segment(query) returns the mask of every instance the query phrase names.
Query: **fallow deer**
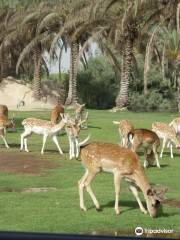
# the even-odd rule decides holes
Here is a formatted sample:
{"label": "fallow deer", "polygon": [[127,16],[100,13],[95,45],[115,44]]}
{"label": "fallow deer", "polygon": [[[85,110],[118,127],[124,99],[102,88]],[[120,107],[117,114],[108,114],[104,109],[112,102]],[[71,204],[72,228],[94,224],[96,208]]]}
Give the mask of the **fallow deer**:
{"label": "fallow deer", "polygon": [[81,129],[81,124],[86,120],[80,121],[82,120],[70,119],[66,125],[66,127],[65,127],[69,142],[69,153],[70,159],[77,158],[78,158],[79,154],[79,147],[81,144],[82,143],[78,143],[78,141],[79,133]]}
{"label": "fallow deer", "polygon": [[156,217],[159,204],[159,197],[152,187],[151,187],[138,158],[138,156],[134,152],[129,149],[120,146],[116,144],[104,143],[92,143],[81,147],[80,157],[81,156],[82,163],[85,168],[85,173],[79,182],[79,190],[80,204],[80,208],[85,211],[87,210],[84,203],[84,189],[85,187],[90,196],[97,210],[100,209],[100,205],[95,195],[92,190],[90,185],[92,181],[98,173],[102,171],[114,174],[115,196],[115,213],[119,214],[120,212],[118,204],[119,200],[120,186],[121,179],[123,178],[129,182],[130,182],[130,189],[135,197],[139,205],[141,211],[146,214],[147,212],[140,200],[138,194],[137,188],[139,187],[143,193],[146,201],[148,211],[151,217]]}
{"label": "fallow deer", "polygon": [[170,126],[174,127],[176,134],[176,135],[180,135],[180,118],[177,118],[173,120],[172,121],[169,125]]}
{"label": "fallow deer", "polygon": [[58,104],[58,106],[57,104],[51,112],[51,117],[50,115],[51,122],[52,124],[56,124],[60,121],[61,117],[60,113],[61,114],[64,114],[64,106],[60,104]]}
{"label": "fallow deer", "polygon": [[0,105],[0,116],[4,115],[4,116],[8,117],[8,107],[5,105]]}
{"label": "fallow deer", "polygon": [[[80,127],[83,128],[87,128],[87,121],[88,117],[88,113],[87,111],[86,116],[84,112],[85,106],[85,104],[80,104],[76,103],[75,106],[75,117],[76,121],[81,121],[81,123]],[[81,124],[84,123],[85,123],[85,125]]]}
{"label": "fallow deer", "polygon": [[3,140],[5,144],[6,148],[9,148],[9,146],[6,140],[6,129],[9,128],[15,129],[15,124],[14,119],[7,119],[9,118],[5,115],[0,115],[0,135]]}
{"label": "fallow deer", "polygon": [[127,120],[122,120],[120,121],[113,121],[114,124],[119,125],[119,133],[121,140],[121,144],[122,146],[127,148],[128,146],[128,134],[134,130],[134,128],[131,122]]}
{"label": "fallow deer", "polygon": [[180,143],[176,136],[176,132],[174,128],[174,127],[168,125],[168,124],[161,122],[156,122],[152,124],[152,130],[157,134],[160,139],[163,139],[163,143],[162,148],[160,155],[161,159],[162,158],[164,149],[165,146],[167,141],[170,142],[171,158],[174,158],[173,153],[173,149],[172,151],[173,144],[177,147],[175,148],[180,148]]}
{"label": "fallow deer", "polygon": [[150,130],[146,129],[135,129],[127,135],[132,145],[131,147],[132,151],[136,152],[140,147],[143,147],[145,152],[145,157],[144,166],[145,168],[149,165],[148,156],[152,156],[152,152],[154,154],[156,161],[157,167],[160,168],[160,164],[159,163],[157,150],[160,145],[160,141],[159,138],[156,133]]}
{"label": "fallow deer", "polygon": [[27,138],[33,133],[35,133],[39,135],[43,135],[43,143],[41,151],[41,154],[43,154],[46,141],[48,136],[51,136],[58,149],[61,155],[63,153],[60,147],[57,139],[57,135],[60,130],[64,128],[68,121],[67,117],[65,114],[61,114],[61,116],[62,120],[57,124],[52,124],[51,121],[44,120],[40,119],[32,118],[28,118],[23,120],[22,125],[23,125],[25,130],[21,135],[21,146],[20,150],[22,151],[25,146],[25,152],[29,152],[27,146]]}

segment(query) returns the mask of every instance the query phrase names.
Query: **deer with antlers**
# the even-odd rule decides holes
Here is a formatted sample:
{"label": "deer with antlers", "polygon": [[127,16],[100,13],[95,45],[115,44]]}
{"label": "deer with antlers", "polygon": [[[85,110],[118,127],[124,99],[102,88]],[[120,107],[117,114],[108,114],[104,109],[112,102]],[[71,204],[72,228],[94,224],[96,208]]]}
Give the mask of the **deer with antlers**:
{"label": "deer with antlers", "polygon": [[40,119],[32,118],[28,118],[23,120],[22,125],[24,126],[24,130],[25,130],[21,135],[21,146],[20,150],[22,151],[25,147],[25,151],[28,152],[29,152],[28,148],[27,147],[27,138],[33,133],[40,135],[43,135],[43,143],[41,151],[41,154],[44,154],[44,149],[46,141],[48,136],[50,136],[57,147],[59,151],[60,154],[64,154],[63,153],[60,147],[57,139],[57,135],[65,126],[68,122],[68,119],[66,115],[65,114],[61,114],[61,121],[57,124],[52,124],[52,122],[50,121]]}
{"label": "deer with antlers", "polygon": [[0,135],[3,140],[6,147],[7,148],[9,148],[9,146],[6,139],[6,129],[9,128],[15,129],[15,125],[14,116],[12,119],[8,119],[8,107],[5,105],[0,105]]}
{"label": "deer with antlers", "polygon": [[[84,203],[84,189],[86,189],[90,196],[97,210],[100,209],[100,205],[94,193],[91,188],[90,184],[97,174],[102,171],[114,174],[115,196],[115,213],[120,214],[119,203],[120,183],[123,178],[129,182],[130,182],[130,189],[135,197],[139,205],[141,211],[146,214],[148,209],[148,211],[151,217],[157,217],[157,211],[160,201],[159,194],[151,187],[138,158],[138,156],[134,152],[129,149],[120,146],[116,144],[104,143],[92,143],[81,147],[80,154],[83,166],[85,167],[85,173],[79,182],[79,190],[80,204],[80,208],[85,211],[87,210]],[[143,193],[147,206],[147,211],[144,207],[138,195],[138,188],[140,188]]]}
{"label": "deer with antlers", "polygon": [[134,129],[133,131],[128,134],[128,138],[131,143],[131,147],[132,151],[137,152],[137,150],[141,147],[143,147],[145,152],[145,156],[144,167],[146,168],[148,165],[151,157],[151,161],[154,154],[155,157],[157,166],[159,168],[160,168],[160,164],[159,163],[157,150],[160,145],[160,141],[159,138],[156,133],[150,130],[146,129]]}
{"label": "deer with antlers", "polygon": [[[79,148],[84,142],[84,141],[80,143],[78,141],[79,135],[81,128],[82,123],[86,120],[82,120],[82,122],[79,118],[79,120],[74,119],[70,119],[68,123],[65,128],[68,137],[69,143],[69,153],[70,159],[77,158],[78,158],[79,154]],[[85,141],[87,141],[86,139]]]}
{"label": "deer with antlers", "polygon": [[119,133],[121,141],[121,144],[122,146],[127,148],[128,146],[128,134],[134,130],[134,126],[132,124],[129,120],[122,120],[120,121],[113,121],[113,123],[119,126]]}
{"label": "deer with antlers", "polygon": [[160,156],[162,159],[164,149],[167,141],[170,143],[171,158],[174,158],[173,153],[173,144],[177,147],[175,148],[180,148],[180,143],[176,136],[176,132],[174,128],[174,127],[168,125],[168,124],[161,122],[156,122],[152,124],[152,130],[157,134],[160,139],[163,139],[163,143],[161,151]]}

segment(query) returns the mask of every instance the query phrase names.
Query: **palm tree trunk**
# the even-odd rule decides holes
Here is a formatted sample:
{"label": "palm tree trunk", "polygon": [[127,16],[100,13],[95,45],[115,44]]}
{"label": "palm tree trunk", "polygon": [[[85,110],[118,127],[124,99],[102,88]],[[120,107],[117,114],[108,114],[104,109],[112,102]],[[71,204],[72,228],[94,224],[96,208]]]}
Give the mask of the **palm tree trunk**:
{"label": "palm tree trunk", "polygon": [[178,77],[177,84],[178,82],[178,87],[177,96],[178,110],[179,114],[180,112],[180,77]]}
{"label": "palm tree trunk", "polygon": [[0,80],[1,82],[3,78],[6,77],[7,77],[8,73],[7,71],[8,69],[8,62],[4,53],[4,48],[3,45],[0,53]]}
{"label": "palm tree trunk", "polygon": [[40,47],[39,46],[34,49],[34,72],[33,87],[32,85],[33,89],[33,96],[35,100],[40,100],[41,98],[41,68],[42,60]]}
{"label": "palm tree trunk", "polygon": [[78,62],[77,62],[79,50],[79,44],[77,42],[73,42],[71,45],[70,65],[69,83],[68,98],[67,96],[66,103],[64,104],[69,105],[75,105],[73,104],[77,103],[77,72]]}
{"label": "palm tree trunk", "polygon": [[133,42],[131,38],[129,38],[131,37],[127,38],[124,49],[123,56],[121,71],[121,75],[120,90],[118,95],[116,99],[116,108],[120,109],[128,106],[129,102],[128,95],[130,78],[132,66],[132,58]]}

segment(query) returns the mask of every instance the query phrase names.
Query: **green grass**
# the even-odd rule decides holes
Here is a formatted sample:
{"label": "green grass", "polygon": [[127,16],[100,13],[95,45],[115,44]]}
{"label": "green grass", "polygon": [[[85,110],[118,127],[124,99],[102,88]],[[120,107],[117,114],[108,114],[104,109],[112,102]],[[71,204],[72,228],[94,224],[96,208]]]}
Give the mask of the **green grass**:
{"label": "green grass", "polygon": [[[99,174],[94,181],[92,186],[103,209],[102,213],[96,211],[90,198],[85,192],[85,202],[88,209],[86,213],[79,210],[79,200],[77,184],[78,181],[85,172],[80,161],[73,160],[68,160],[68,142],[65,134],[59,137],[60,143],[65,155],[61,157],[56,150],[56,146],[49,140],[46,146],[44,158],[61,163],[60,167],[40,176],[32,176],[13,174],[9,174],[0,172],[0,187],[9,187],[22,190],[21,189],[29,187],[56,187],[59,191],[42,193],[34,193],[0,192],[0,230],[17,231],[50,232],[73,233],[90,233],[94,231],[101,232],[106,232],[126,230],[130,230],[134,231],[135,227],[140,226],[148,228],[159,228],[178,229],[180,220],[180,209],[163,205],[158,218],[153,219],[148,215],[143,215],[139,210],[136,202],[133,196],[127,189],[127,183],[123,182],[120,197],[120,204],[121,214],[116,216],[114,210],[114,196],[113,175],[105,173]],[[91,132],[91,141],[99,141],[117,143],[119,139],[117,127],[112,122],[113,120],[130,119],[137,128],[151,128],[152,122],[157,121],[169,122],[174,118],[179,116],[178,114],[166,113],[135,113],[127,112],[111,113],[107,111],[101,111],[89,110],[89,129],[81,131],[80,138],[83,139]],[[171,160],[168,150],[166,149],[163,159],[160,159],[161,169],[154,167],[147,169],[146,173],[151,183],[166,186],[170,189],[166,196],[168,198],[180,199],[180,186],[179,182],[180,160],[180,154],[175,149],[175,159]],[[17,124],[17,133],[7,133],[8,143],[13,147],[7,151],[1,144],[1,151],[6,152],[12,152],[15,154],[19,150],[20,134],[23,130],[20,122],[27,117],[35,117],[49,119],[49,112],[16,112]],[[29,150],[37,156],[40,156],[40,151],[42,144],[42,136],[33,135],[29,139]],[[143,161],[143,155],[140,160]],[[47,150],[55,150],[54,152]]]}

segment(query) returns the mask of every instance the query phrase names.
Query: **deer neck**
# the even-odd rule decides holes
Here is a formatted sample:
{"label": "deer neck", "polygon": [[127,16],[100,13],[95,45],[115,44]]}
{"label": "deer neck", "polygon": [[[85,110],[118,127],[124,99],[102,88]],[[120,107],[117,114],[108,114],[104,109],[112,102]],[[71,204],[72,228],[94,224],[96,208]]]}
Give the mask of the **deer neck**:
{"label": "deer neck", "polygon": [[146,203],[148,202],[148,198],[147,193],[148,190],[152,188],[151,187],[144,173],[143,169],[140,170],[142,171],[140,171],[136,174],[134,178],[135,182],[141,190],[143,193],[144,197],[146,201]]}
{"label": "deer neck", "polygon": [[54,126],[53,127],[53,132],[57,132],[63,128],[64,128],[65,124],[65,122],[61,120],[59,123]]}

